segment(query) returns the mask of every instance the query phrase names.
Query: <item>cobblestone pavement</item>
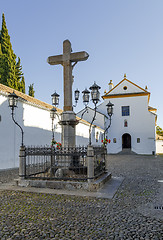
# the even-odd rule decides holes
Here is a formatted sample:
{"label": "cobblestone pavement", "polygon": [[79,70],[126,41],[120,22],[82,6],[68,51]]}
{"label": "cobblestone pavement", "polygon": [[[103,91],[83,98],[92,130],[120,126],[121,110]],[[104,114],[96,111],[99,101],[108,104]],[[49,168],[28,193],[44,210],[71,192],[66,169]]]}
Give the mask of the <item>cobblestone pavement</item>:
{"label": "cobblestone pavement", "polygon": [[18,168],[14,168],[16,169],[1,170],[0,171],[0,183],[7,183],[13,181],[13,179],[19,178],[18,177]]}
{"label": "cobblestone pavement", "polygon": [[[81,239],[85,240],[116,239],[143,239],[147,240],[152,239],[163,240],[163,210],[154,209],[155,206],[163,206],[163,200],[161,197],[161,189],[163,183],[159,183],[158,180],[163,180],[163,157],[128,155],[108,155],[109,168],[113,176],[121,176],[125,178],[116,195],[112,200],[60,195],[41,194],[10,191],[0,191],[0,239],[30,239],[34,240],[39,239],[54,239],[58,240]],[[0,182],[10,181],[18,173],[11,174],[0,172]]]}

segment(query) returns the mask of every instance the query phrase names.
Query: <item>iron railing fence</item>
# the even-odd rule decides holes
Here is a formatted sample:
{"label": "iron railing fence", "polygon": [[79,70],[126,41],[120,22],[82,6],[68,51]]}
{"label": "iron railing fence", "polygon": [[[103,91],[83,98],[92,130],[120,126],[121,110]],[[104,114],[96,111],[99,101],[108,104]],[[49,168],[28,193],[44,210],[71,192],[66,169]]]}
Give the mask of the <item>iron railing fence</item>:
{"label": "iron railing fence", "polygon": [[[25,147],[26,165],[25,178],[44,179],[52,179],[73,180],[88,180],[87,171],[87,147],[61,147],[59,149],[52,147],[35,147]],[[105,153],[104,148],[100,147],[94,147],[94,158],[92,159],[94,162],[94,178],[95,178],[102,174],[105,170]]]}

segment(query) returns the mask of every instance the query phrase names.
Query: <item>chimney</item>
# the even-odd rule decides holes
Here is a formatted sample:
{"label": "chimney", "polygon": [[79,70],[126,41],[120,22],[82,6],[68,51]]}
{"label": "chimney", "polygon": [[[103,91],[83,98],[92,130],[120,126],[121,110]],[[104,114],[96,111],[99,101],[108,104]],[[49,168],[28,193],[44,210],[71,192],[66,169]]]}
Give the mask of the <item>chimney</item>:
{"label": "chimney", "polygon": [[114,86],[111,79],[108,85],[109,85],[109,92],[112,88],[113,89]]}

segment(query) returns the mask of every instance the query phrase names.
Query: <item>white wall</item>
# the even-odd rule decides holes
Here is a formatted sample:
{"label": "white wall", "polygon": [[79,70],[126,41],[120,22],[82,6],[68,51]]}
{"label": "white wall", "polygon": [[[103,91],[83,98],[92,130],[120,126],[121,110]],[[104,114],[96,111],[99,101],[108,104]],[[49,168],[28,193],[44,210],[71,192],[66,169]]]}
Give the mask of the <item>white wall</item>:
{"label": "white wall", "polygon": [[[39,108],[39,107],[31,105],[31,104],[19,101],[18,104],[18,108],[15,109],[15,118],[16,120],[24,130],[24,142],[25,146],[29,146],[33,145],[38,146],[42,145],[42,146],[51,144],[52,134],[51,127],[52,129],[52,122],[50,118],[50,113],[48,109]],[[7,97],[0,94],[0,113],[1,117],[0,126],[0,169],[14,168],[19,166],[19,150],[21,143],[21,132],[18,126],[15,125],[11,117],[11,111],[8,105]],[[80,146],[84,145],[85,147],[88,143],[89,135],[89,125],[85,123],[80,122],[76,127],[76,145]],[[55,140],[61,142],[61,127],[58,123],[58,118],[54,119],[55,133]],[[99,137],[103,131],[100,128],[97,128],[97,131],[99,131]],[[92,128],[92,134],[94,137],[96,129]],[[96,143],[92,136],[92,144],[100,144]]]}
{"label": "white wall", "polygon": [[[77,146],[81,145],[79,146],[84,146],[88,145],[89,141],[89,126],[88,124],[84,124],[79,122],[79,123],[76,127],[76,144]],[[92,126],[91,131],[91,137],[92,145],[101,145],[101,143],[103,131],[102,129],[94,127],[95,126]],[[95,137],[97,132],[98,132],[99,137],[97,143]]]}
{"label": "white wall", "polygon": [[[140,93],[145,91],[143,90],[134,84],[126,80],[124,80],[124,81],[112,90],[110,94],[115,94],[126,93],[124,94],[131,93]],[[127,89],[125,90],[123,90],[123,86],[124,87],[127,86]]]}
{"label": "white wall", "polygon": [[[93,125],[96,125],[103,129],[104,129],[105,117],[106,119],[105,115],[102,114],[98,112],[96,112],[95,122],[94,120]],[[88,107],[86,112],[84,113],[83,118],[84,119],[90,123],[91,123],[92,120],[94,115],[94,109],[92,109]],[[81,116],[83,112],[84,111],[86,110],[84,109],[78,113],[77,112],[77,116],[81,118]]]}
{"label": "white wall", "polygon": [[[126,133],[131,134],[131,150],[139,154],[151,154],[156,151],[155,146],[155,115],[148,111],[148,96],[139,96],[137,97],[127,97],[119,98],[105,99],[104,103],[99,106],[98,110],[106,114],[106,105],[110,100],[114,105],[114,113],[112,117],[112,123],[107,135],[111,142],[108,146],[108,153],[119,153],[122,149],[122,135]],[[121,106],[130,106],[130,116],[122,116],[121,110]],[[124,127],[124,120],[128,120],[128,127]],[[114,138],[116,138],[116,143],[112,143]],[[137,138],[140,138],[140,143],[137,143]],[[106,124],[109,125],[109,119]]]}
{"label": "white wall", "polygon": [[[0,95],[0,113],[1,117],[0,128],[0,169],[17,167],[18,166],[18,162],[16,160],[19,150],[17,147],[18,144],[20,147],[20,139],[21,137],[20,132],[16,125],[13,122],[11,116],[11,111],[9,107],[8,106],[8,102],[6,101],[6,97]],[[15,117],[17,118],[17,114],[18,112],[17,110]]]}
{"label": "white wall", "polygon": [[[46,109],[38,108],[38,107],[23,103],[23,116],[25,132],[25,145],[50,145],[52,136],[52,131],[51,133],[52,125],[52,121],[50,118],[50,111]],[[54,121],[55,133],[55,140],[61,142],[61,127],[58,123],[58,120],[57,115]]]}
{"label": "white wall", "polygon": [[156,143],[156,153],[159,154],[163,154],[163,140],[157,140]]}

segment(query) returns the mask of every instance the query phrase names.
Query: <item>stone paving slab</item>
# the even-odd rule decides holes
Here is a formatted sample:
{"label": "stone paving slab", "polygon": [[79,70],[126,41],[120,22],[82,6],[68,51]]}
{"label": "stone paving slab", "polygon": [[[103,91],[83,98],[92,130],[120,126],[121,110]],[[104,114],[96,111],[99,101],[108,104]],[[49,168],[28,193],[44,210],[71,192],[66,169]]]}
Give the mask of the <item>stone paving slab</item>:
{"label": "stone paving slab", "polygon": [[0,184],[0,191],[5,190],[26,192],[37,193],[43,193],[50,194],[65,195],[76,196],[87,197],[104,198],[108,199],[112,199],[117,191],[119,187],[124,179],[123,177],[112,177],[109,181],[105,183],[103,187],[96,192],[93,192],[81,190],[74,190],[72,191],[68,190],[54,189],[44,188],[26,187],[22,187],[16,186],[14,182]]}

